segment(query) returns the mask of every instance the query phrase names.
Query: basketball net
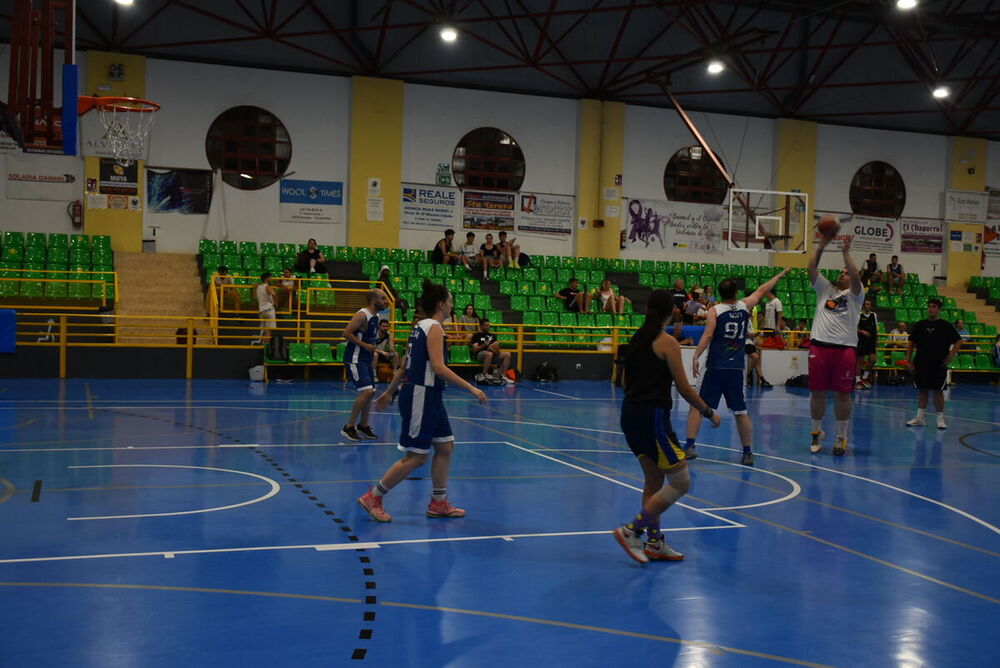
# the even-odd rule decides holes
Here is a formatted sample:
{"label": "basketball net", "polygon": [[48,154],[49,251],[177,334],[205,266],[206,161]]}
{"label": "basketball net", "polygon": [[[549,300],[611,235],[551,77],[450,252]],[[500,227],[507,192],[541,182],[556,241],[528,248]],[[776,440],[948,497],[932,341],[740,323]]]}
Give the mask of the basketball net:
{"label": "basketball net", "polygon": [[98,118],[105,132],[103,137],[117,164],[127,168],[134,163],[137,156],[142,156],[156,113],[161,108],[158,104],[137,98],[117,97],[96,97],[90,98],[80,97],[80,113],[90,109],[97,108]]}

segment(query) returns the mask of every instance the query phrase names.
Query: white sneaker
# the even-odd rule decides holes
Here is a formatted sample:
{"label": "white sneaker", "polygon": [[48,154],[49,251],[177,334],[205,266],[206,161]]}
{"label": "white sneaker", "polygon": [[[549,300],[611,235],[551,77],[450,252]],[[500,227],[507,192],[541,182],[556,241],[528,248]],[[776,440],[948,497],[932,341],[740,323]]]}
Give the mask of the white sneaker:
{"label": "white sneaker", "polygon": [[822,430],[810,432],[811,439],[810,452],[813,454],[819,453],[822,449],[822,441],[825,437],[825,432]]}
{"label": "white sneaker", "polygon": [[937,417],[937,429],[943,430],[947,429],[947,425],[943,414],[939,414]]}
{"label": "white sneaker", "polygon": [[654,541],[650,541],[645,544],[644,553],[650,560],[680,561],[684,559],[684,555],[674,549],[661,538]]}
{"label": "white sneaker", "polygon": [[503,379],[506,384],[514,384],[515,382],[514,380],[505,375],[504,374]]}
{"label": "white sneaker", "polygon": [[649,559],[644,552],[644,543],[641,536],[629,528],[625,525],[621,525],[612,532],[617,541],[629,556],[639,563],[648,563]]}
{"label": "white sneaker", "polygon": [[924,426],[925,422],[924,417],[918,415],[906,422],[906,426]]}

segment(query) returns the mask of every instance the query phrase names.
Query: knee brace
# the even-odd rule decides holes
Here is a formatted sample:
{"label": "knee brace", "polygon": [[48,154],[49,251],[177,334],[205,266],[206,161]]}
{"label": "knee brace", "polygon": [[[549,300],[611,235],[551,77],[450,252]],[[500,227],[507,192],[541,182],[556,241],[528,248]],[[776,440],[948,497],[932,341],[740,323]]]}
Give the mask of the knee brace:
{"label": "knee brace", "polygon": [[669,472],[666,474],[667,482],[656,494],[660,500],[670,506],[690,490],[690,476],[687,466],[675,472]]}

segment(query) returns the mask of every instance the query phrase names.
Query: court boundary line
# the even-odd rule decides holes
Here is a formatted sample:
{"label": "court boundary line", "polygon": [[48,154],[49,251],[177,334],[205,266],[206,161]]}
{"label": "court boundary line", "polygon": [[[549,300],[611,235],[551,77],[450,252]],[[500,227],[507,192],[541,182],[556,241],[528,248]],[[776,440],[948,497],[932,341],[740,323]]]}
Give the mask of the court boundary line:
{"label": "court boundary line", "polygon": [[145,464],[112,464],[108,465],[90,465],[70,466],[66,469],[128,468],[157,468],[205,470],[228,473],[233,473],[252,477],[266,482],[272,487],[267,493],[251,500],[225,506],[184,511],[106,516],[66,517],[68,521],[100,520],[111,519],[131,519],[149,517],[161,517],[200,514],[228,510],[253,504],[267,500],[280,492],[280,486],[275,480],[258,474],[235,470],[210,467],[179,465]]}
{"label": "court boundary line", "polygon": [[567,399],[579,401],[581,399],[578,397],[573,396],[536,388],[530,388],[535,391],[565,398]]}

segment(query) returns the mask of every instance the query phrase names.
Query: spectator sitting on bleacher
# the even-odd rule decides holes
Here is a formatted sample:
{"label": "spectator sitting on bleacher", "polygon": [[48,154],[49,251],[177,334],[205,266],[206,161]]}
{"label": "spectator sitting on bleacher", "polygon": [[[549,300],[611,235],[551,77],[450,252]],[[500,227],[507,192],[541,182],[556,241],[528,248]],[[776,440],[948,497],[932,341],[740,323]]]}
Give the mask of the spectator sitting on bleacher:
{"label": "spectator sitting on bleacher", "polygon": [[693,292],[689,299],[685,302],[682,318],[683,324],[691,325],[695,324],[695,317],[699,310],[703,310],[701,301],[697,292]]}
{"label": "spectator sitting on bleacher", "polygon": [[457,253],[453,250],[453,243],[455,232],[452,228],[445,231],[445,237],[439,240],[432,251],[432,262],[435,264],[462,264],[466,269],[471,271],[468,260],[463,254]]}
{"label": "spectator sitting on bleacher", "polygon": [[385,319],[379,320],[379,327],[376,336],[375,347],[376,361],[390,364],[394,373],[397,370],[401,361],[400,357],[396,351],[392,337],[390,333],[389,321]]}
{"label": "spectator sitting on bleacher", "polygon": [[327,267],[325,263],[326,259],[320,250],[315,239],[310,238],[307,243],[307,248],[298,254],[295,270],[301,273],[319,273],[324,274],[328,273]]}
{"label": "spectator sitting on bleacher", "polygon": [[398,315],[397,319],[405,318],[406,313],[410,307],[408,301],[402,297],[392,282],[391,270],[388,265],[382,265],[377,280],[383,284],[382,289],[392,296],[395,303]]}
{"label": "spectator sitting on bleacher", "polygon": [[521,247],[515,243],[516,239],[507,240],[507,231],[500,231],[498,245],[501,250],[501,261],[511,267],[519,268],[519,259],[521,252]]}
{"label": "spectator sitting on bleacher", "polygon": [[898,256],[894,255],[886,269],[886,281],[890,294],[895,286],[897,290],[897,294],[902,295],[906,280],[906,276],[902,265],[898,261]]}
{"label": "spectator sitting on bleacher", "polygon": [[[216,270],[216,274],[212,279],[212,288],[216,293],[219,303],[224,313],[234,310],[238,304],[239,298],[231,291],[226,291],[222,286],[234,284],[234,279],[228,274],[228,267],[224,266],[219,266]],[[208,295],[206,291],[206,312],[209,312],[209,306]]]}
{"label": "spectator sitting on bleacher", "polygon": [[694,340],[690,337],[684,337],[683,332],[683,324],[680,322],[675,322],[671,334],[677,341],[681,345],[694,345]]}
{"label": "spectator sitting on bleacher", "polygon": [[897,323],[897,327],[889,333],[887,347],[890,348],[905,349],[907,343],[909,339],[909,334],[907,330],[907,324],[901,321]]}
{"label": "spectator sitting on bleacher", "polygon": [[471,231],[466,234],[466,242],[462,247],[462,255],[466,258],[467,266],[471,266],[473,264],[478,264],[480,260],[479,249],[475,243],[475,234]]}
{"label": "spectator sitting on bleacher", "polygon": [[605,278],[600,284],[599,288],[595,290],[592,296],[592,301],[600,300],[600,311],[615,314],[623,313],[624,309],[625,303],[632,301],[625,297],[620,295],[616,295],[614,288],[610,280]]}
{"label": "spectator sitting on bleacher", "polygon": [[704,296],[706,305],[710,307],[712,305],[717,302],[717,298],[714,292],[714,288],[710,285],[705,285],[705,292]]}
{"label": "spectator sitting on bleacher", "polygon": [[565,303],[567,310],[578,313],[584,313],[588,311],[590,303],[590,295],[584,292],[579,289],[579,283],[577,277],[570,277],[567,287],[557,292],[555,296],[562,300]]}
{"label": "spectator sitting on bleacher", "polygon": [[489,279],[489,269],[503,266],[502,265],[501,251],[499,246],[494,244],[492,234],[487,233],[485,237],[485,243],[480,246],[480,258],[482,263],[483,279]]}
{"label": "spectator sitting on bleacher", "polygon": [[277,292],[277,303],[283,308],[292,306],[293,299],[296,291],[298,279],[294,276],[290,267],[284,267],[282,275],[278,283],[281,290]]}
{"label": "spectator sitting on bleacher", "polygon": [[472,355],[479,362],[483,363],[481,377],[477,376],[476,381],[483,381],[489,374],[491,366],[496,367],[497,376],[508,383],[514,382],[507,377],[506,373],[510,363],[511,353],[500,349],[496,334],[490,331],[490,321],[483,317],[479,322],[479,331],[472,335],[469,342]]}
{"label": "spectator sitting on bleacher", "polygon": [[470,338],[477,330],[479,325],[480,319],[476,312],[473,303],[468,303],[463,310],[463,314],[459,317],[458,324],[459,331],[465,334],[466,338]]}
{"label": "spectator sitting on bleacher", "polygon": [[256,287],[255,294],[258,305],[258,309],[260,321],[261,331],[257,342],[263,342],[270,338],[271,332],[276,326],[275,299],[275,291],[274,287],[270,285],[271,273],[268,272],[261,273],[260,282]]}

